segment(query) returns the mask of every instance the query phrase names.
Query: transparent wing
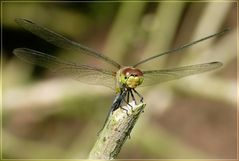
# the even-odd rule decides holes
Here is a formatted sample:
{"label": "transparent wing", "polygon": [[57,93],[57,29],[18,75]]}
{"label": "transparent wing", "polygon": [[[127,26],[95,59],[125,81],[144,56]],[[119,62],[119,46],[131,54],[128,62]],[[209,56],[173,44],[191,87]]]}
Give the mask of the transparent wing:
{"label": "transparent wing", "polygon": [[222,63],[220,62],[209,62],[211,63],[200,64],[188,66],[185,66],[176,68],[159,70],[144,71],[144,81],[142,85],[143,86],[147,86],[156,84],[173,80],[182,78],[188,76],[197,74],[213,70],[222,66]]}
{"label": "transparent wing", "polygon": [[13,53],[18,57],[23,60],[33,64],[39,65],[43,67],[48,68],[52,71],[59,74],[68,76],[85,83],[89,84],[102,85],[110,88],[114,90],[115,88],[115,72],[111,71],[108,71],[84,65],[79,65],[68,61],[64,61],[59,59],[58,58],[41,52],[26,48],[16,48],[18,49],[14,49]]}
{"label": "transparent wing", "polygon": [[19,19],[15,19],[16,23],[17,23],[22,27],[27,30],[39,37],[56,46],[61,48],[73,50],[79,52],[77,53],[88,55],[99,59],[109,64],[110,64],[118,69],[120,68],[120,65],[116,62],[109,58],[91,49],[80,44],[70,40],[57,33],[54,32],[44,27],[38,25],[28,20],[17,18]]}
{"label": "transparent wing", "polygon": [[134,65],[132,66],[134,67],[139,66],[139,65],[147,62],[154,59],[164,55],[175,53],[179,51],[189,47],[205,40],[212,38],[216,36],[220,36],[225,33],[229,31],[228,27],[227,29],[225,29],[217,33],[207,36],[195,41],[185,44],[179,47],[165,52],[158,54],[155,55],[146,59],[142,60]]}

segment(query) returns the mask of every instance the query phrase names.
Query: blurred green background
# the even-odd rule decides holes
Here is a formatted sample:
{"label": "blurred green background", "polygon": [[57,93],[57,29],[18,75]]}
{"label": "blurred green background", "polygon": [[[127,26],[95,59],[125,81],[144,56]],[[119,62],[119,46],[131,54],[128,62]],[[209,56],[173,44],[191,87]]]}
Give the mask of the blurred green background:
{"label": "blurred green background", "polygon": [[140,69],[158,69],[216,61],[220,61],[224,63],[223,67],[212,72],[197,75],[147,88],[138,88],[138,91],[142,94],[147,105],[145,111],[141,116],[131,134],[131,139],[127,140],[118,157],[124,159],[235,159],[237,151],[237,108],[236,104],[237,80],[237,7],[237,2],[98,2],[2,2],[2,85],[2,157],[6,159],[50,159],[87,158],[88,154],[97,138],[97,133],[102,126],[107,113],[115,95],[113,91],[104,87],[88,85],[65,77],[56,76],[46,69],[23,62],[12,54],[13,49],[19,47],[27,47],[50,54],[74,60],[80,63],[91,63],[90,59],[80,57],[74,53],[57,48],[24,30],[14,22],[14,18],[25,18],[64,35],[69,38],[96,50],[124,65],[130,65],[150,56],[179,46],[217,32],[229,27],[231,31],[223,35],[201,43],[175,54],[161,57],[153,61],[141,65]]}

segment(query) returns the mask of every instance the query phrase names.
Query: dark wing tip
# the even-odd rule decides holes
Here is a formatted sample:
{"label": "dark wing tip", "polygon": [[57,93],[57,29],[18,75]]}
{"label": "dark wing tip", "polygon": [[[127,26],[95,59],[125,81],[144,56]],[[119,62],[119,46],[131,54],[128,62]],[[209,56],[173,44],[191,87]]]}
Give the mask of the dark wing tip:
{"label": "dark wing tip", "polygon": [[226,28],[222,31],[227,32],[231,30],[231,27],[228,27]]}
{"label": "dark wing tip", "polygon": [[215,68],[219,68],[219,67],[223,66],[223,63],[221,62],[212,62],[209,64],[214,65]]}
{"label": "dark wing tip", "polygon": [[25,49],[27,48],[17,48],[12,51],[15,56],[23,60],[27,60],[25,59],[26,51]]}
{"label": "dark wing tip", "polygon": [[25,52],[29,50],[26,48],[17,48],[12,51],[14,55],[19,56],[25,53],[27,53]]}
{"label": "dark wing tip", "polygon": [[18,55],[21,53],[22,49],[23,48],[17,48],[13,50],[13,54],[17,56]]}
{"label": "dark wing tip", "polygon": [[33,24],[34,23],[29,20],[22,18],[15,18],[15,22],[20,25],[23,23],[29,23]]}

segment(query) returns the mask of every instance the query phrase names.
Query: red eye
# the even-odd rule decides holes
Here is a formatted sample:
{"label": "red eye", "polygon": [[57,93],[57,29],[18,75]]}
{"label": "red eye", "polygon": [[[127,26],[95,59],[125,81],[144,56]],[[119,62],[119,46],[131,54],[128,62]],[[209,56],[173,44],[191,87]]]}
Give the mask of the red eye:
{"label": "red eye", "polygon": [[141,70],[134,68],[131,67],[127,67],[122,69],[122,73],[127,76],[143,76],[143,72]]}

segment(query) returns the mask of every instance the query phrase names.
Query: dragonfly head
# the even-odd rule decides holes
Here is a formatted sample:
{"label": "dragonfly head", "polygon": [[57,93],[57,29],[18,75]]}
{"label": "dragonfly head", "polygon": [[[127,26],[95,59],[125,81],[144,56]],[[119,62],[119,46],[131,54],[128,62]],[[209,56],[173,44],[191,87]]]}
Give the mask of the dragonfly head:
{"label": "dragonfly head", "polygon": [[143,72],[140,70],[136,68],[130,67],[125,67],[121,69],[118,74],[119,74],[119,83],[126,86],[128,88],[135,88],[141,84],[142,84],[143,80]]}

